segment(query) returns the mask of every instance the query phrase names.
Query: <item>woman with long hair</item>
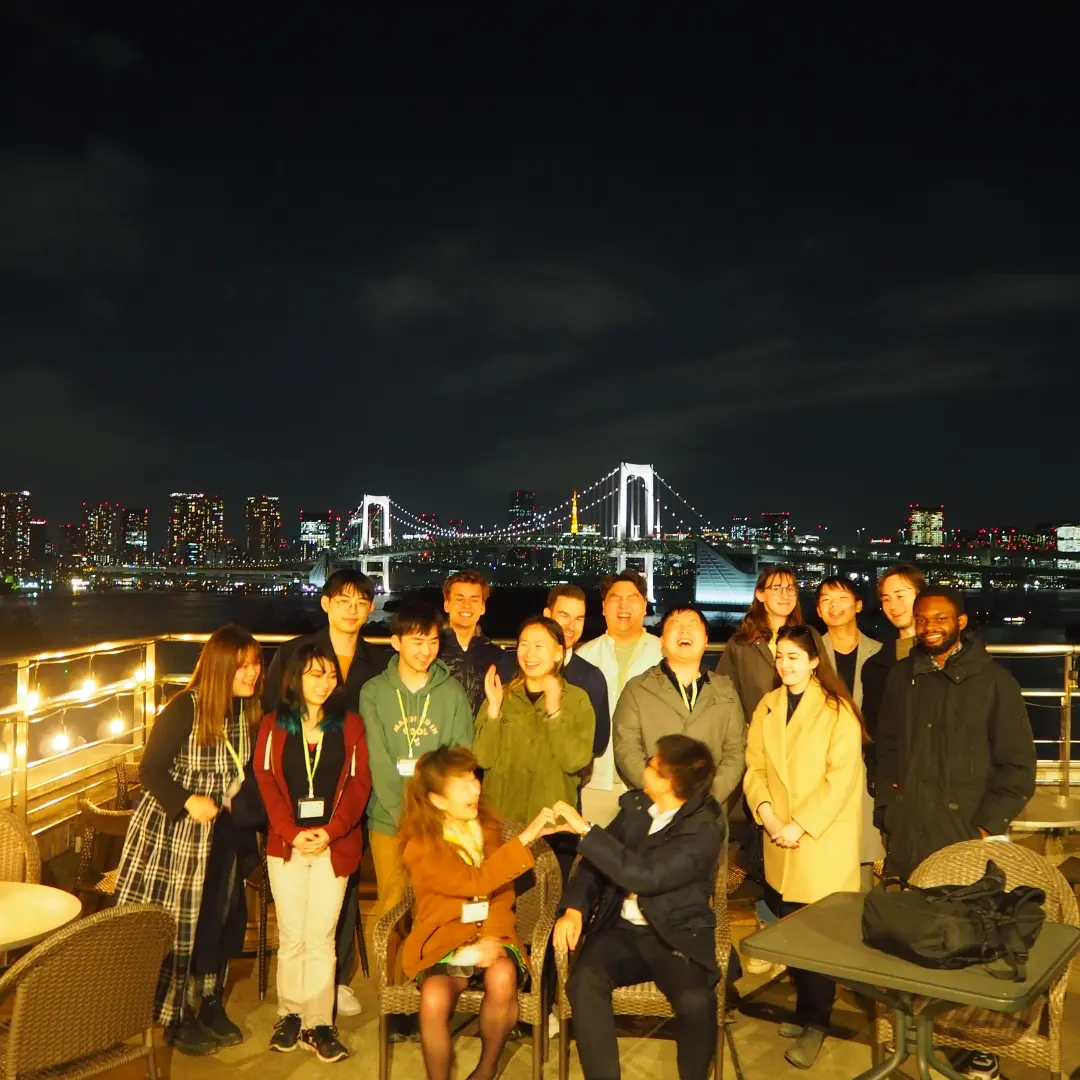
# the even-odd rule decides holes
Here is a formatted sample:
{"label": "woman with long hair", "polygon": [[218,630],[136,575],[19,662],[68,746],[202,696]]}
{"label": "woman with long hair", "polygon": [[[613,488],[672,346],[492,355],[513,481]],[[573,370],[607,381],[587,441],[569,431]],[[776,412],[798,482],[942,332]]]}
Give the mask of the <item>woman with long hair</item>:
{"label": "woman with long hair", "polygon": [[[185,1054],[202,1055],[243,1040],[242,1031],[224,1014],[225,967],[230,951],[223,938],[226,914],[237,910],[231,900],[224,907],[203,904],[204,892],[219,896],[242,893],[242,884],[207,880],[214,832],[228,823],[232,801],[240,791],[250,757],[251,732],[260,715],[259,699],[262,683],[261,649],[249,632],[230,623],[214,632],[203,648],[188,686],[169,701],[150,730],[140,765],[140,778],[144,793],[128,828],[118,871],[117,904],[141,902],[163,905],[175,917],[177,929],[173,948],[164,961],[158,983],[156,1018],[166,1029],[166,1041]],[[202,996],[197,1017],[188,999],[193,988]],[[225,873],[226,862],[215,860],[216,873]]]}
{"label": "woman with long hair", "polygon": [[497,814],[482,795],[475,755],[463,746],[444,746],[420,756],[406,791],[399,827],[405,865],[410,875],[414,897],[411,930],[401,950],[403,973],[419,983],[421,1043],[428,1080],[449,1080],[453,1061],[450,1021],[458,996],[467,988],[484,991],[479,1018],[481,1056],[468,1080],[489,1080],[494,1077],[501,1051],[518,1018],[517,994],[520,981],[528,975],[528,967],[515,922],[513,881],[535,865],[530,843],[554,831],[554,812],[545,807],[514,841],[502,843]]}
{"label": "woman with long hair", "polygon": [[267,866],[276,909],[279,940],[277,970],[278,1020],[270,1041],[270,1049],[287,1053],[301,1046],[314,1052],[322,1061],[333,1062],[348,1056],[333,1021],[336,986],[336,930],[349,878],[360,866],[362,855],[362,820],[371,785],[364,725],[358,713],[346,710],[343,684],[339,684],[334,656],[323,643],[311,641],[300,645],[286,660],[276,710],[263,718],[255,749],[256,777],[268,815]]}
{"label": "woman with long hair", "polygon": [[[779,918],[834,892],[860,890],[861,797],[865,782],[862,747],[867,738],[859,711],[843,681],[827,663],[809,626],[785,626],[777,632],[776,665],[782,686],[765,694],[755,711],[748,735],[744,791],[756,821],[763,826],[769,840],[765,850],[766,902]],[[798,1040],[785,1056],[790,1063],[807,1069],[816,1058],[827,1030],[835,997],[835,983],[826,976],[792,968],[797,994],[795,1022],[780,1025],[780,1035]]]}
{"label": "woman with long hair", "polygon": [[517,647],[518,672],[506,688],[492,666],[485,679],[486,700],[478,712],[472,749],[484,773],[483,792],[502,817],[518,821],[530,821],[543,809],[561,800],[577,806],[580,771],[592,761],[595,714],[586,692],[566,682],[562,674],[565,651],[563,632],[558,623],[548,617],[534,616],[521,625]]}

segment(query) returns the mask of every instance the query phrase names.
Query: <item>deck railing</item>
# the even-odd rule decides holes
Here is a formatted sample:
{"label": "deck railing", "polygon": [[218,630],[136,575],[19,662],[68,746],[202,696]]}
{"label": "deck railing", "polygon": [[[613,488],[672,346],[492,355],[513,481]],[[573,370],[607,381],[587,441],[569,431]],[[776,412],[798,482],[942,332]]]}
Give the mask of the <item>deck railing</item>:
{"label": "deck railing", "polygon": [[[137,761],[156,715],[175,688],[188,682],[199,646],[209,638],[209,633],[177,634],[109,642],[0,660],[0,808],[10,809],[38,834],[75,817],[80,796],[104,803],[115,794],[115,765],[123,761]],[[1078,644],[989,646],[990,653],[1007,661],[1042,662],[1042,684],[1022,687],[1030,710],[1045,709],[1058,711],[1057,738],[1036,738],[1040,783],[1059,786],[1064,795],[1080,780],[1073,772],[1072,702],[1078,696],[1075,658],[1080,652]],[[271,647],[289,639],[290,635],[259,634],[256,639]],[[722,652],[723,644],[711,644],[709,652]],[[1059,674],[1052,680],[1048,674],[1055,666]],[[387,643],[387,639],[371,638],[376,643]]]}

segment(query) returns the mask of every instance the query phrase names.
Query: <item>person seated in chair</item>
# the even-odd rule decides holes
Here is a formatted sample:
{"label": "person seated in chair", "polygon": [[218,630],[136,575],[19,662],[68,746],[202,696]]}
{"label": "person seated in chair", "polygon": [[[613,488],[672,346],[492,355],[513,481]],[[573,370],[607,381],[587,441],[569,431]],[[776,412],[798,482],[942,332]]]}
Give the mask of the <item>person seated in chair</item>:
{"label": "person seated in chair", "polygon": [[643,776],[643,791],[631,790],[620,797],[620,813],[607,829],[587,824],[573,807],[560,801],[551,809],[581,836],[579,851],[582,861],[563,894],[563,914],[554,927],[555,949],[579,951],[567,988],[585,1080],[617,1080],[620,1073],[612,994],[615,988],[652,981],[667,998],[675,1014],[678,1073],[682,1080],[706,1080],[712,1063],[716,1032],[716,985],[720,978],[715,949],[715,916],[710,906],[718,862],[726,844],[726,828],[722,812],[710,793],[716,765],[706,745],[679,733],[660,737]]}
{"label": "person seated in chair", "polygon": [[484,991],[478,1019],[482,1055],[467,1080],[492,1080],[502,1050],[518,1018],[518,987],[528,970],[514,915],[514,880],[534,867],[530,843],[554,832],[555,813],[547,807],[509,843],[502,840],[497,816],[482,796],[475,755],[463,746],[443,746],[421,755],[406,789],[400,827],[404,864],[409,873],[414,896],[412,929],[402,948],[402,971],[419,985],[421,1046],[428,1080],[450,1080],[453,1058],[450,1023],[458,997],[467,989]]}

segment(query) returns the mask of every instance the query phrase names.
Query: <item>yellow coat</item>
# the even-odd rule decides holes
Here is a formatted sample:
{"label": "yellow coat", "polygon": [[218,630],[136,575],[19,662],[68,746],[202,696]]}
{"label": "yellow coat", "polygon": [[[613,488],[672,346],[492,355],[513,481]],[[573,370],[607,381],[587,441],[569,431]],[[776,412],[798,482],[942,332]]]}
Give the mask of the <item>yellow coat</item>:
{"label": "yellow coat", "polygon": [[842,702],[839,710],[829,703],[817,679],[812,679],[788,724],[787,719],[787,690],[784,686],[767,693],[756,708],[748,731],[744,793],[758,823],[757,807],[768,801],[782,822],[795,821],[806,830],[797,849],[781,848],[764,838],[765,879],[787,902],[812,903],[836,891],[859,891],[860,881],[860,851],[862,820],[862,793],[865,783],[860,724],[849,706]]}

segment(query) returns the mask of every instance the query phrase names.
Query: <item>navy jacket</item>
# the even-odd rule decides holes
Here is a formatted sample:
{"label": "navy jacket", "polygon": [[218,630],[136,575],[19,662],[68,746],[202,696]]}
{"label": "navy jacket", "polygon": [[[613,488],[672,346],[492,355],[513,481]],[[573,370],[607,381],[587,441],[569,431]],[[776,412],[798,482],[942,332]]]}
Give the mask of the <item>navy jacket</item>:
{"label": "navy jacket", "polygon": [[507,652],[477,630],[466,651],[462,649],[455,633],[448,627],[441,631],[439,657],[449,668],[453,676],[463,687],[469,700],[472,713],[474,717],[485,699],[484,682],[489,667],[494,664],[504,685],[514,678],[517,668],[515,655]]}
{"label": "navy jacket", "polygon": [[595,715],[595,727],[593,745],[593,758],[602,755],[608,746],[611,734],[607,684],[604,675],[596,666],[582,658],[575,651],[562,671],[565,681],[585,691],[593,707]]}
{"label": "navy jacket", "polygon": [[589,940],[619,920],[623,901],[629,893],[637,893],[640,910],[659,938],[674,952],[678,952],[718,976],[715,948],[715,917],[711,907],[718,862],[726,844],[726,826],[721,810],[709,793],[684,803],[668,826],[651,836],[650,800],[642,791],[632,790],[621,795],[619,816],[606,828],[594,826],[578,843],[582,861],[563,893],[561,909],[573,908],[583,913],[584,934],[583,951],[589,947]]}

